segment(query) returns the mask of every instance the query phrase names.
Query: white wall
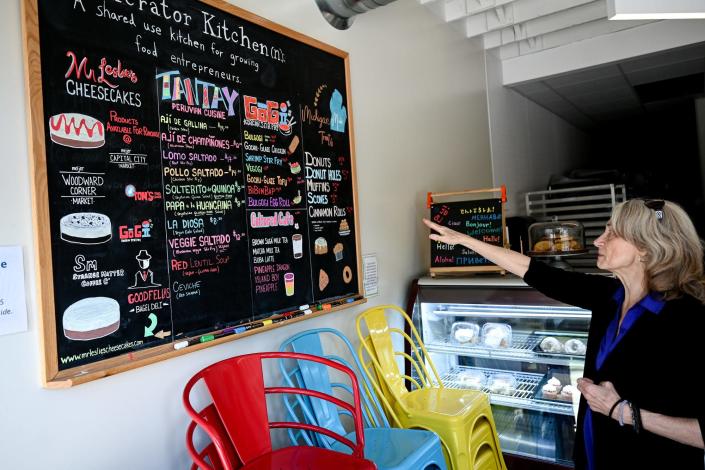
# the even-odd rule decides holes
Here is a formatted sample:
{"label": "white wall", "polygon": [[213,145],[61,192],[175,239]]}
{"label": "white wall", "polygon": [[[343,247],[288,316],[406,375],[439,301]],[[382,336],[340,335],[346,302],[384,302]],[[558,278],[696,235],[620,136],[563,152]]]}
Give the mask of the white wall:
{"label": "white wall", "polygon": [[[380,266],[380,296],[371,299],[369,305],[384,303],[403,304],[409,280],[426,269],[428,244],[419,220],[424,213],[425,192],[482,187],[492,184],[482,52],[469,49],[467,41],[415,2],[402,0],[360,16],[349,31],[337,32],[322,19],[313,0],[243,0],[232,3],[349,52],[351,56],[353,114],[356,142],[362,253],[377,253]],[[320,320],[310,320],[65,390],[45,390],[40,387],[40,340],[38,332],[26,133],[19,7],[19,0],[0,1],[0,58],[4,69],[0,79],[0,140],[3,144],[0,176],[0,245],[21,245],[24,249],[30,323],[29,332],[0,337],[0,467],[24,469],[186,469],[188,460],[183,442],[187,419],[180,402],[181,389],[189,377],[199,369],[222,358],[251,351],[275,349],[282,340],[297,331],[323,325],[337,327],[353,337],[355,310],[332,314]]]}
{"label": "white wall", "polygon": [[587,159],[588,136],[561,118],[532,102],[510,88],[503,86],[501,60],[489,53],[485,54],[488,91],[488,101],[494,186],[506,184],[508,196],[506,210],[507,216],[522,215],[526,213],[524,198],[527,191],[545,190],[550,174],[561,174],[570,169],[578,167]]}

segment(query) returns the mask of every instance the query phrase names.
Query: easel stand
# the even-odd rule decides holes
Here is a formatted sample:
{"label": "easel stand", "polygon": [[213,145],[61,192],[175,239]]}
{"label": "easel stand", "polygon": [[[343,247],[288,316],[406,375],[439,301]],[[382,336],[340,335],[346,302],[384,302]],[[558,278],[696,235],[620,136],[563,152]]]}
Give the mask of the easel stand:
{"label": "easel stand", "polygon": [[507,271],[494,264],[493,266],[464,267],[450,268],[430,268],[429,272],[432,278],[439,277],[449,277],[458,276],[456,277],[464,276],[468,274],[489,273],[498,273],[502,275],[506,275]]}
{"label": "easel stand", "polygon": [[[427,193],[427,208],[431,209],[431,219],[435,222],[477,238],[479,234],[494,233],[493,238],[498,238],[497,242],[489,241],[489,243],[508,248],[508,239],[504,211],[504,205],[506,201],[506,188],[503,184],[500,188],[477,189],[440,193]],[[457,247],[447,256],[440,256],[434,255],[434,243],[432,240],[431,251],[431,262],[430,273],[431,277],[442,276],[457,276],[480,273],[498,273],[505,275],[507,271],[472,252],[472,256],[458,256]],[[481,195],[484,194],[498,195],[500,198],[485,199],[481,198],[444,203],[436,199],[440,198],[451,198],[468,195]],[[497,211],[501,212],[501,227],[496,217],[490,220],[486,217],[490,215],[496,215]],[[460,265],[469,261],[473,261],[472,265]],[[475,220],[485,220],[481,223],[476,223]],[[482,226],[482,230],[474,228]],[[459,265],[452,265],[455,261]]]}

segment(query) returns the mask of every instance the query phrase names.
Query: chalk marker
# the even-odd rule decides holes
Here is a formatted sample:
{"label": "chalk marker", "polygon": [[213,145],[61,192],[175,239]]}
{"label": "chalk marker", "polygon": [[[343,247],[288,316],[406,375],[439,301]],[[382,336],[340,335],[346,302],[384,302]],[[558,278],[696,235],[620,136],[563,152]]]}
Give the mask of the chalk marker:
{"label": "chalk marker", "polygon": [[182,341],[178,343],[175,343],[173,346],[175,350],[179,350],[184,348],[188,346],[189,342],[187,341]]}

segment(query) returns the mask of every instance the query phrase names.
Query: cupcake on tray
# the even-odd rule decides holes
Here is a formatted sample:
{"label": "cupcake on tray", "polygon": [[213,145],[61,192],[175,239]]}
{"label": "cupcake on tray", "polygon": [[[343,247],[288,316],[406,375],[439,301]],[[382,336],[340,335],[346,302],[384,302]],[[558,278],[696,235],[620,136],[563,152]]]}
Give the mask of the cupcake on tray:
{"label": "cupcake on tray", "polygon": [[559,379],[552,377],[542,388],[542,394],[544,398],[549,399],[555,400],[559,398],[559,394],[561,391],[562,385]]}
{"label": "cupcake on tray", "polygon": [[562,389],[559,396],[560,399],[566,401],[572,402],[573,400],[573,396],[576,391],[576,388],[572,385],[567,385],[562,388]]}
{"label": "cupcake on tray", "polygon": [[560,391],[561,388],[562,387],[546,383],[542,388],[542,393],[544,398],[549,399],[555,400],[558,399],[558,395]]}

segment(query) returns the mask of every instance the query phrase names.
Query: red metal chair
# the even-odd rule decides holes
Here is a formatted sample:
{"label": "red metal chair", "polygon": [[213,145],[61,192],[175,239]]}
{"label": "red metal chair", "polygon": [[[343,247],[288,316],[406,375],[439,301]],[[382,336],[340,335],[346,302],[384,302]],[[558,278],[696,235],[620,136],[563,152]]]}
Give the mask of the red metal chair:
{"label": "red metal chair", "polygon": [[[354,373],[345,366],[321,357],[291,352],[266,352],[233,357],[206,367],[191,378],[184,389],[183,402],[188,414],[210,437],[223,469],[228,470],[234,469],[238,460],[244,464],[242,470],[318,469],[353,470],[377,469],[373,462],[364,459],[364,440],[358,383]],[[291,387],[265,387],[262,369],[262,359],[291,359],[316,362],[338,370],[349,377],[354,392],[353,405],[318,391]],[[355,430],[355,442],[327,429],[311,424],[292,422],[270,422],[266,406],[266,395],[273,394],[301,394],[331,402],[352,414]],[[269,430],[282,428],[301,429],[322,434],[337,440],[351,448],[352,455],[345,454],[317,447],[296,446],[273,450]],[[209,421],[193,408],[190,402],[190,394],[193,387],[200,380],[204,381],[226,434],[219,433],[214,419]],[[187,448],[194,462],[208,470],[207,464],[188,439]],[[228,445],[232,445],[235,451],[230,455]]]}
{"label": "red metal chair", "polygon": [[[187,436],[186,443],[189,454],[193,457],[194,463],[189,470],[213,470],[240,469],[241,465],[238,459],[214,405],[211,403],[198,413],[208,424],[208,428],[203,428],[206,434],[211,440],[200,451],[196,449],[194,435],[198,425],[195,421],[191,421],[187,429]],[[225,460],[229,462],[229,466],[223,465],[223,459],[218,452],[218,444],[221,448],[225,456]],[[210,436],[215,435],[215,440]]]}

